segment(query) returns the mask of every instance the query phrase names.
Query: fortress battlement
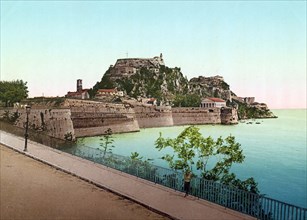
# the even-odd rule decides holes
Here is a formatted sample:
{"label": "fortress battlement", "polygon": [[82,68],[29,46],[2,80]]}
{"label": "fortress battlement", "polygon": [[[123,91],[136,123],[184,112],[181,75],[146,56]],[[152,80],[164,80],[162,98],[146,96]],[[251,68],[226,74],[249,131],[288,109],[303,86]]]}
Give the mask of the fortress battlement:
{"label": "fortress battlement", "polygon": [[111,66],[111,69],[110,74],[111,78],[119,78],[125,76],[129,76],[134,75],[139,69],[144,68],[150,69],[154,71],[159,71],[160,66],[165,65],[161,52],[160,56],[156,56],[152,58],[122,58],[117,60],[114,66]]}

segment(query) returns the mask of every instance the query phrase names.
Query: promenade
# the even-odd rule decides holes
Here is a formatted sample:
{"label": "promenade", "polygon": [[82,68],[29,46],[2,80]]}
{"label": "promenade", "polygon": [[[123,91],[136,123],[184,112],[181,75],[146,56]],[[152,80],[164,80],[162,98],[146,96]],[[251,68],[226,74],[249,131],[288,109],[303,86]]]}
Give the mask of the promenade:
{"label": "promenade", "polygon": [[203,200],[200,200],[192,196],[184,197],[183,193],[150,182],[92,162],[31,141],[28,142],[28,151],[23,153],[24,139],[0,130],[0,143],[28,156],[35,159],[50,165],[72,175],[76,176],[97,186],[108,190],[145,206],[157,212],[165,215],[174,219],[194,220],[199,219],[217,220],[254,219],[254,218]]}
{"label": "promenade", "polygon": [[3,220],[107,220],[171,220],[154,212],[141,205],[89,183],[69,174],[33,159],[0,144],[0,219]]}

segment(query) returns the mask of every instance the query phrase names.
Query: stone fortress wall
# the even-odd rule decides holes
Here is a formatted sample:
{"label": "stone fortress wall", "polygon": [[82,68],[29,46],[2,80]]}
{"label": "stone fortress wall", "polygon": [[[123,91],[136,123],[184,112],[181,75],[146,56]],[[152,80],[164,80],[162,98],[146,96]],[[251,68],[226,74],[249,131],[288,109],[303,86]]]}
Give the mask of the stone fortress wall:
{"label": "stone fortress wall", "polygon": [[163,107],[143,104],[133,101],[128,101],[123,104],[115,104],[71,99],[66,101],[66,107],[70,106],[71,112],[71,117],[74,126],[76,137],[87,136],[101,135],[110,127],[114,133],[118,133],[138,131],[142,128],[161,127],[181,125],[219,124],[237,124],[237,114],[235,109],[227,108],[222,109],[218,108],[204,109],[206,108],[172,108],[168,106],[161,106]]}
{"label": "stone fortress wall", "polygon": [[[134,102],[127,102],[123,104],[106,103],[93,101],[73,99],[66,99],[61,109],[32,108],[29,117],[29,129],[35,130],[60,139],[70,138],[73,140],[78,137],[103,135],[110,127],[113,133],[136,132],[142,128],[161,127],[183,125],[218,124],[235,124],[238,122],[236,109],[226,108],[221,109],[217,108],[212,108],[208,109],[202,108],[172,108],[168,106],[159,107],[151,105],[137,104]],[[18,111],[19,117],[15,124],[23,129],[26,119],[25,109],[14,109],[11,113]],[[4,112],[0,113],[2,116]]]}
{"label": "stone fortress wall", "polygon": [[132,108],[128,105],[98,102],[73,99],[67,99],[63,105],[71,109],[71,118],[75,131],[76,137],[93,136],[104,134],[110,127],[113,133],[119,133],[139,131],[139,126],[137,121],[134,117],[134,112]]}
{"label": "stone fortress wall", "polygon": [[186,108],[180,107],[182,108],[173,108],[172,111],[172,115],[174,123],[174,125],[190,125],[211,124],[219,124],[221,123],[220,110],[219,108],[213,108],[209,109],[201,108],[194,108],[188,107],[190,108]]}
{"label": "stone fortress wall", "polygon": [[138,122],[140,128],[163,127],[172,126],[173,126],[173,122],[172,113],[170,108],[161,108],[153,106],[140,105],[135,107],[134,108],[135,113],[135,117]]}
{"label": "stone fortress wall", "polygon": [[[75,132],[71,118],[71,113],[70,109],[31,109],[29,116],[29,129],[44,133],[49,136],[54,137],[59,139],[63,139],[74,140],[76,136],[75,137]],[[24,128],[26,120],[26,114],[25,109],[17,109],[13,111],[17,112],[19,116],[15,123],[16,127]]]}

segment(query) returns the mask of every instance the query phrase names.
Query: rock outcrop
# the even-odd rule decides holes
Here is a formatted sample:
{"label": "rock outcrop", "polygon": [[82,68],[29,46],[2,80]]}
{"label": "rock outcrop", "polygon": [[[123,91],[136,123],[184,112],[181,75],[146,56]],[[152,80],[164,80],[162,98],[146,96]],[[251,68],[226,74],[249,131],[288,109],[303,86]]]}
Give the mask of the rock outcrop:
{"label": "rock outcrop", "polygon": [[203,76],[195,77],[190,80],[186,78],[178,67],[172,68],[166,67],[161,54],[161,56],[147,59],[129,58],[131,59],[119,59],[115,64],[109,68],[102,78],[102,80],[95,85],[91,90],[93,96],[99,88],[112,88],[116,87],[124,92],[127,96],[136,98],[141,97],[152,97],[158,99],[158,105],[169,105],[175,107],[196,107],[200,106],[200,100],[204,97],[215,97],[223,99],[227,102],[227,106],[238,109],[239,119],[247,118],[268,117],[276,117],[268,108],[255,103],[255,97],[248,97],[242,98],[237,96],[234,92],[230,90],[230,86],[224,80],[222,76],[218,76],[207,77]]}
{"label": "rock outcrop", "polygon": [[119,79],[123,77],[129,77],[137,73],[141,68],[145,68],[155,72],[159,72],[160,65],[161,66],[165,66],[162,55],[161,53],[159,57],[158,56],[151,58],[134,58],[118,59],[114,66],[110,66],[110,79],[114,80]]}

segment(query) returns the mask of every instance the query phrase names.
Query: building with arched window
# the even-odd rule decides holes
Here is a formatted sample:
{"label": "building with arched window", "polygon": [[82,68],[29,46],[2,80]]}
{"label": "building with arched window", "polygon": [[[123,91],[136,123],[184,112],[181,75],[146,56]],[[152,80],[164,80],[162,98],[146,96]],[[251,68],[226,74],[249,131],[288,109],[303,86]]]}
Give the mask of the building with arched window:
{"label": "building with arched window", "polygon": [[202,99],[200,107],[203,108],[212,108],[216,107],[219,108],[226,107],[226,101],[222,99],[218,98],[208,97],[203,99]]}

